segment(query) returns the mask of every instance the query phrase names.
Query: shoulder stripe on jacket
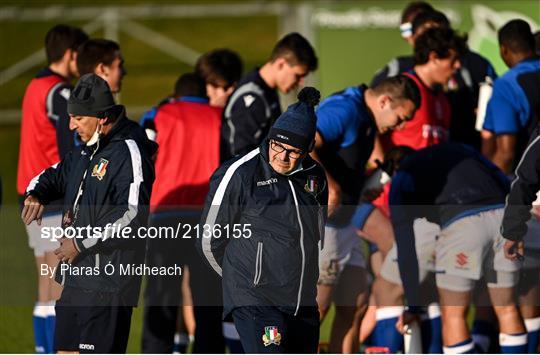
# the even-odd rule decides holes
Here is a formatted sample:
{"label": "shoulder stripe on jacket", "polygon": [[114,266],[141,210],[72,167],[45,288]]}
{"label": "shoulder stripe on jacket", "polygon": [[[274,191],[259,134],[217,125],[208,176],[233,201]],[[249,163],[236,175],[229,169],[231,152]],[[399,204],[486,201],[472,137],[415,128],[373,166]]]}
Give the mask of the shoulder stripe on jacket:
{"label": "shoulder stripe on jacket", "polygon": [[51,88],[47,96],[46,101],[47,116],[52,120],[54,121],[58,121],[59,117],[59,116],[55,114],[54,109],[54,96],[59,88],[66,84],[65,82],[59,82]]}
{"label": "shoulder stripe on jacket", "polygon": [[[43,169],[40,173],[33,178],[32,179],[29,184],[26,190],[27,193],[35,189],[35,188],[39,182],[39,180],[40,176],[48,169]],[[51,166],[51,168],[56,169],[59,163],[60,162],[58,162]]]}
{"label": "shoulder stripe on jacket", "polygon": [[[242,165],[255,157],[260,153],[260,149],[256,148],[232,164],[227,170],[218,187],[214,196],[205,221],[205,225],[208,225],[212,231],[228,185],[237,169]],[[206,238],[202,237],[202,249],[205,256],[212,267],[221,277],[222,274],[222,269],[215,259],[211,249],[211,238]]]}
{"label": "shoulder stripe on jacket", "polygon": [[[235,147],[236,127],[232,119],[231,120],[232,113],[232,109],[238,99],[244,95],[248,93],[253,93],[257,95],[262,101],[264,105],[266,118],[269,119],[271,116],[271,110],[269,105],[264,95],[263,91],[257,84],[252,82],[249,82],[237,88],[230,98],[223,115],[225,119],[227,125],[230,131],[228,139],[227,139],[229,146],[231,156],[236,155]],[[257,140],[258,136],[262,133],[258,132],[254,134]]]}
{"label": "shoulder stripe on jacket", "polygon": [[[128,208],[121,218],[113,222],[113,225],[119,226],[123,228],[129,225],[136,216],[138,212],[140,186],[143,181],[143,177],[142,160],[139,148],[133,139],[124,140],[130,152],[133,180],[129,187],[128,204]],[[89,248],[95,245],[99,239],[95,238],[88,238],[81,241],[85,248]],[[110,237],[111,228],[105,229],[105,233],[103,233],[103,241]]]}

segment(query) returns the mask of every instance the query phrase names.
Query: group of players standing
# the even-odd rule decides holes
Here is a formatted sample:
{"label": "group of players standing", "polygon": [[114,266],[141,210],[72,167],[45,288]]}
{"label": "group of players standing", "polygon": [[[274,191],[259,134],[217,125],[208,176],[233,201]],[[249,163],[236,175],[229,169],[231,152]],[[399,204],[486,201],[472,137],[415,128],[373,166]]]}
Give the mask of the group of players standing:
{"label": "group of players standing", "polygon": [[[320,253],[317,301],[322,321],[333,301],[335,310],[329,352],[357,352],[361,343],[368,351],[401,352],[405,327],[415,322],[421,323],[423,351],[432,353],[503,352],[536,352],[540,327],[540,273],[539,268],[538,213],[528,221],[532,189],[538,189],[537,126],[540,113],[540,63],[529,24],[514,19],[498,30],[501,56],[511,70],[499,79],[489,61],[468,49],[465,42],[452,28],[445,15],[423,2],[414,2],[403,11],[401,33],[413,47],[414,55],[396,58],[376,74],[370,86],[354,86],[325,98],[317,109],[317,131],[312,157],[325,168],[329,195],[324,247]],[[282,114],[278,92],[287,93],[299,86],[308,73],[318,68],[314,48],[299,33],[290,33],[276,44],[267,63],[242,77],[242,60],[230,49],[216,49],[201,56],[193,72],[179,77],[172,95],[144,114],[140,122],[150,139],[160,144],[155,161],[156,176],[150,199],[150,226],[196,225],[209,188],[209,178],[224,160],[252,151],[266,138],[273,123]],[[67,103],[71,88],[69,80],[93,72],[105,80],[113,93],[119,93],[125,72],[119,45],[109,40],[90,39],[79,29],[60,25],[52,29],[45,38],[49,66],[31,82],[24,97],[17,192],[23,197],[32,178],[80,143],[71,131]],[[243,352],[233,323],[222,323],[222,281],[195,252],[193,240],[153,239],[147,241],[146,262],[149,266],[186,265],[183,279],[177,276],[147,277],[142,352],[155,353],[185,352],[189,340],[188,333],[194,336],[193,352],[223,352],[226,344],[230,352]],[[45,275],[39,279],[38,301],[34,313],[36,352],[53,352],[53,348],[54,304],[62,288]],[[52,202],[40,226],[26,226],[39,270],[42,263],[55,267],[58,244],[40,237],[41,226],[61,226],[62,215]],[[495,81],[481,133],[475,129],[477,105],[482,82]],[[477,305],[472,331],[466,325],[469,304]],[[505,211],[505,201],[514,169],[518,168]],[[526,240],[525,246],[505,240]],[[370,178],[365,167],[375,168]]]}

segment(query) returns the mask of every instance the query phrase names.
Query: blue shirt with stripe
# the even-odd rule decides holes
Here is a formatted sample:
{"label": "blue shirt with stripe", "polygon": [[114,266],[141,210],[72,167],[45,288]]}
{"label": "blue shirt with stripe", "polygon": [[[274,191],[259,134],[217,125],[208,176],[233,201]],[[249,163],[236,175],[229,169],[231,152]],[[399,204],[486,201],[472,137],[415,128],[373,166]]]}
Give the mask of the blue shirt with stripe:
{"label": "blue shirt with stripe", "polygon": [[[519,63],[502,76],[495,80],[493,88],[493,93],[488,105],[483,128],[498,135],[505,134],[516,134],[526,127],[533,114],[534,108],[540,101],[536,94],[531,95],[530,90],[538,91],[540,80],[540,58],[532,58]],[[536,102],[531,102],[531,100],[536,100]]]}

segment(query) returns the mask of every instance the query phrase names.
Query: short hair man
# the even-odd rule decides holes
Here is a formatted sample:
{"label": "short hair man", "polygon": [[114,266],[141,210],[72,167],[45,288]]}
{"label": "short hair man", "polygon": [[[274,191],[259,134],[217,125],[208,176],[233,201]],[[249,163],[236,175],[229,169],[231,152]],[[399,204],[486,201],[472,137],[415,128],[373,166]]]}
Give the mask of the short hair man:
{"label": "short hair man", "polygon": [[206,91],[210,105],[218,107],[224,108],[228,99],[234,90],[238,82],[241,78],[243,67],[242,61],[239,55],[234,50],[226,49],[216,49],[202,55],[197,61],[195,68],[195,72],[206,81]]}
{"label": "short hair man", "polygon": [[267,135],[271,126],[281,112],[278,91],[286,94],[302,83],[303,78],[310,72],[316,70],[318,62],[315,52],[308,40],[298,33],[290,33],[282,38],[275,46],[268,61],[260,68],[254,69],[240,80],[236,89],[231,96],[224,110],[221,141],[222,162],[236,155],[244,154],[257,147]]}
{"label": "short hair man", "polygon": [[508,22],[499,30],[498,35],[501,58],[510,69],[501,77],[494,82],[493,93],[488,105],[483,128],[486,135],[483,144],[483,153],[507,174],[513,171],[530,138],[535,127],[540,121],[540,59],[535,52],[534,37],[528,23],[523,20],[516,19]]}
{"label": "short hair man", "polygon": [[[480,133],[475,129],[476,111],[478,101],[480,84],[488,77],[494,80],[497,76],[493,67],[488,60],[470,49],[466,48],[460,55],[460,67],[445,85],[445,93],[451,106],[451,118],[449,130],[451,140],[466,143],[480,150],[481,142]],[[410,43],[413,47],[417,38],[429,28],[451,28],[450,22],[443,12],[432,9],[419,12],[411,22],[412,33],[410,37]],[[385,77],[408,71],[415,65],[414,56],[401,56],[390,61],[384,68],[377,72],[372,80],[372,85]]]}
{"label": "short hair man", "polygon": [[[369,157],[373,150],[376,132],[383,133],[401,126],[413,117],[416,110],[420,105],[420,92],[412,79],[403,75],[399,75],[382,81],[377,87],[369,88],[364,85],[348,88],[324,100],[317,111],[317,128],[315,150],[311,155],[324,166],[329,186],[329,206],[331,210],[325,233],[325,246],[320,255],[318,295],[319,308],[322,318],[326,315],[331,303],[333,293],[342,297],[335,299],[336,310],[329,352],[351,352],[358,347],[357,340],[350,343],[344,340],[346,332],[357,335],[359,322],[353,322],[358,297],[368,289],[366,267],[361,243],[349,221],[359,201],[365,177],[365,168]],[[367,295],[363,294],[364,304],[367,300]]]}
{"label": "short hair man", "polygon": [[60,240],[61,246],[54,252],[61,262],[56,270],[56,281],[65,285],[62,294],[56,305],[55,351],[66,351],[75,352],[89,350],[101,353],[123,353],[126,349],[130,326],[132,307],[137,304],[142,274],[135,271],[124,271],[130,267],[144,269],[145,240],[141,238],[141,227],[147,226],[148,208],[154,175],[152,156],[157,151],[157,145],[147,139],[145,133],[137,124],[126,117],[124,107],[115,104],[113,96],[106,82],[95,74],[86,74],[79,80],[69,99],[70,128],[76,131],[84,145],[70,152],[57,164],[37,175],[28,186],[22,216],[25,224],[41,220],[44,205],[59,197],[64,197],[62,225],[66,237]]}
{"label": "short hair man", "polygon": [[380,138],[386,150],[395,145],[406,145],[415,149],[419,149],[448,140],[451,115],[449,102],[442,91],[442,86],[446,84],[460,66],[460,54],[466,49],[462,38],[457,35],[453,30],[446,28],[430,28],[415,40],[414,57],[415,64],[412,71],[404,74],[414,80],[421,93],[421,104],[414,117],[404,125],[402,129],[390,132]]}
{"label": "short hair man", "polygon": [[[195,66],[195,73],[205,81],[206,89],[206,96],[208,97],[210,105],[216,107],[223,109],[229,97],[232,93],[241,76],[243,65],[240,57],[234,51],[227,49],[216,49],[202,55],[198,60]],[[145,129],[150,139],[155,139],[155,129],[153,121],[158,110],[162,105],[176,101],[179,97],[184,96],[186,88],[181,82],[181,76],[177,81],[175,85],[173,94],[165,98],[160,102],[142,115],[140,122]]]}
{"label": "short hair man", "polygon": [[[213,176],[202,219],[202,227],[213,232],[201,238],[198,245],[207,261],[222,278],[223,287],[224,315],[232,315],[244,349],[248,353],[276,352],[281,353],[316,353],[319,337],[319,316],[316,305],[316,287],[318,271],[319,242],[323,236],[322,227],[325,221],[325,209],[327,194],[324,170],[308,156],[314,144],[316,125],[314,108],[320,97],[317,90],[306,86],[299,94],[299,102],[292,105],[280,116],[270,130],[269,135],[258,148],[221,166]],[[235,239],[226,232],[227,227],[237,230]],[[217,228],[221,233],[221,238],[217,238]]]}
{"label": "short hair man", "polygon": [[441,231],[436,241],[436,282],[440,299],[444,353],[465,353],[474,351],[474,345],[467,328],[467,313],[471,300],[471,292],[476,282],[483,276],[487,282],[491,300],[499,322],[501,349],[503,353],[519,353],[527,351],[527,340],[524,324],[514,298],[521,265],[515,261],[505,260],[499,228],[503,215],[502,205],[509,187],[509,182],[500,170],[471,148],[461,144],[440,144],[420,150],[405,158],[393,178],[389,196],[392,223],[394,227],[401,278],[409,308],[404,315],[404,323],[408,324],[423,305],[420,299],[418,263],[415,245],[414,221],[418,218],[425,218],[441,227]]}
{"label": "short hair man", "polygon": [[[149,222],[152,227],[161,228],[178,228],[179,225],[184,226],[186,238],[177,239],[150,239],[147,244],[147,263],[153,267],[170,267],[176,264],[189,265],[191,283],[204,283],[207,287],[213,279],[193,273],[191,257],[194,251],[193,242],[186,237],[195,237],[186,230],[199,222],[202,206],[209,189],[210,176],[219,167],[219,139],[221,120],[221,108],[210,106],[207,98],[205,81],[195,73],[187,73],[180,76],[176,84],[176,98],[156,108],[155,116],[152,120],[156,143],[160,146],[155,163],[156,177],[150,202],[151,212]],[[178,307],[182,305],[181,290],[183,279],[179,276],[152,276],[148,278],[144,296],[144,319],[142,341],[142,353],[172,353],[177,320]],[[195,331],[195,349],[201,346],[200,334],[209,333],[210,329],[201,321]],[[214,343],[201,345],[211,346],[218,342],[217,337],[221,335],[221,319],[218,315],[218,334],[211,333]],[[200,301],[198,293],[192,292],[194,304],[196,307]],[[225,351],[223,347],[212,348],[216,353]],[[214,296],[220,301],[220,289]],[[213,273],[209,277],[218,278]]]}
{"label": "short hair man", "polygon": [[91,39],[82,44],[78,50],[80,54],[77,58],[77,65],[80,75],[91,73],[95,73],[107,82],[113,94],[121,92],[122,80],[127,73],[124,67],[124,60],[120,50],[119,44],[113,41],[105,39]]}
{"label": "short hair man", "polygon": [[[72,149],[75,142],[73,133],[69,129],[69,117],[67,111],[67,103],[72,87],[70,81],[78,76],[76,65],[77,47],[89,37],[80,28],[64,25],[56,25],[48,31],[45,38],[45,48],[48,66],[38,73],[28,85],[23,99],[17,183],[17,190],[22,202],[26,188],[33,177],[43,170],[56,163]],[[53,352],[54,322],[54,301],[59,297],[61,288],[46,275],[39,275],[38,280],[38,297],[33,318],[35,341],[35,349],[37,353],[49,353]],[[57,263],[53,252],[58,246],[57,242],[41,237],[40,226],[33,224],[26,227],[29,240],[29,245],[33,249],[38,269],[44,264],[54,267]],[[61,216],[60,200],[49,205],[43,219],[43,226],[60,226]]]}
{"label": "short hair man", "polygon": [[[509,21],[499,29],[498,36],[501,58],[510,69],[494,82],[492,96],[488,103],[483,129],[483,152],[495,164],[507,174],[511,174],[520,162],[524,162],[524,153],[528,144],[536,137],[540,121],[540,58],[535,51],[535,41],[530,26],[526,21],[519,19]],[[524,265],[525,273],[520,284],[520,302],[523,315],[525,319],[530,338],[529,351],[535,352],[540,330],[540,310],[538,296],[539,289],[537,281],[530,285],[527,280],[536,277],[539,272],[535,264],[539,259],[534,251],[540,248],[536,242],[537,238],[529,233],[525,236],[527,257]],[[519,177],[520,172],[516,170],[517,179],[513,186],[523,183],[523,178],[532,180],[533,176],[521,176],[521,182]],[[534,216],[529,223],[532,228],[537,224],[538,220]],[[508,232],[504,235],[509,238],[519,238],[512,236],[513,232]]]}

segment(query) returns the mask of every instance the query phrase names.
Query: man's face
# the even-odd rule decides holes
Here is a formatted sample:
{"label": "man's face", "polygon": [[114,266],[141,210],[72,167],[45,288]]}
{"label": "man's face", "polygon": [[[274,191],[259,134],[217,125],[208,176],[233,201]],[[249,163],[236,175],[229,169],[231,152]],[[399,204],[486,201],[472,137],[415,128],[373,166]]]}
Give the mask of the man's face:
{"label": "man's face", "polygon": [[304,65],[290,65],[285,58],[278,58],[276,64],[277,68],[276,81],[277,89],[283,93],[288,93],[299,85],[303,84],[303,80],[308,73],[308,68]]}
{"label": "man's face", "polygon": [[415,110],[414,102],[407,100],[394,101],[388,95],[381,95],[377,100],[377,109],[374,113],[376,124],[380,134],[382,134],[391,130],[399,129],[414,116]]}
{"label": "man's face", "polygon": [[70,115],[70,119],[69,126],[70,130],[75,130],[80,137],[83,142],[86,143],[90,140],[96,131],[98,126],[98,118],[95,117],[85,116]]}
{"label": "man's face", "polygon": [[434,82],[441,85],[445,85],[449,81],[452,76],[461,66],[461,64],[457,52],[453,50],[450,50],[450,55],[446,58],[439,58],[433,55],[429,58],[433,69],[432,72]]}
{"label": "man's face", "polygon": [[270,139],[269,146],[269,163],[276,172],[280,174],[287,174],[295,170],[303,159],[305,157],[306,153],[301,150],[290,145],[279,142]]}
{"label": "man's face", "polygon": [[209,105],[216,107],[224,108],[230,95],[231,95],[234,90],[234,86],[231,86],[227,89],[221,86],[218,86],[208,83],[206,85],[206,92],[209,99]]}
{"label": "man's face", "polygon": [[117,56],[110,65],[103,65],[103,72],[100,76],[107,81],[112,93],[117,93],[121,91],[122,81],[123,77],[127,74],[127,72],[124,67],[124,61],[122,56],[120,52],[117,52]]}

